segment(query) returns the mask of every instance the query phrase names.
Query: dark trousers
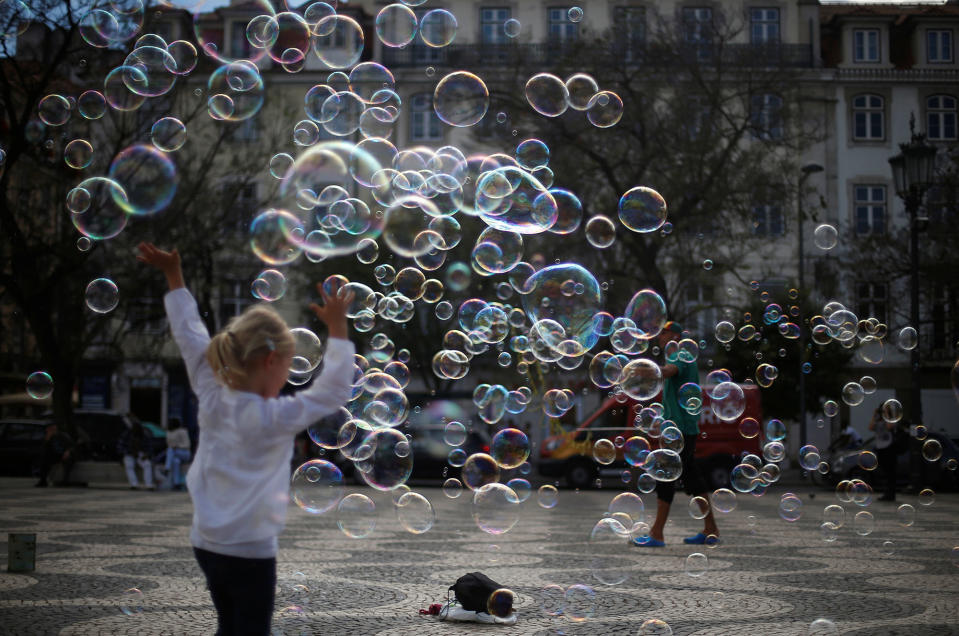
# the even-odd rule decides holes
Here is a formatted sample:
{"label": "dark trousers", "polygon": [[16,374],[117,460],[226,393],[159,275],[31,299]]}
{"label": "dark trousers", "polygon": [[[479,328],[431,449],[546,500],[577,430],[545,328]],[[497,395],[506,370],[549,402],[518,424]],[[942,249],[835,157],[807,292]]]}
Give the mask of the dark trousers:
{"label": "dark trousers", "polygon": [[[691,435],[683,434],[684,447],[680,454],[682,462],[682,474],[679,478],[683,481],[685,492],[692,496],[701,495],[707,491],[706,486],[695,460],[695,448],[697,435]],[[669,504],[673,502],[676,486],[676,480],[666,482],[657,480],[656,487],[657,498]]]}
{"label": "dark trousers", "polygon": [[880,469],[883,474],[885,484],[884,495],[892,497],[895,496],[897,481],[897,458],[896,445],[893,444],[883,449],[877,449],[876,453]]}
{"label": "dark trousers", "polygon": [[218,616],[217,636],[250,635],[268,636],[270,632],[276,582],[276,558],[258,559],[223,555],[194,547],[194,554],[206,578],[208,588]]}
{"label": "dark trousers", "polygon": [[39,464],[39,479],[41,484],[46,484],[50,470],[58,463],[62,464],[63,470],[62,483],[69,483],[69,475],[74,463],[73,452],[64,460],[63,453],[49,448],[45,448],[41,456]]}

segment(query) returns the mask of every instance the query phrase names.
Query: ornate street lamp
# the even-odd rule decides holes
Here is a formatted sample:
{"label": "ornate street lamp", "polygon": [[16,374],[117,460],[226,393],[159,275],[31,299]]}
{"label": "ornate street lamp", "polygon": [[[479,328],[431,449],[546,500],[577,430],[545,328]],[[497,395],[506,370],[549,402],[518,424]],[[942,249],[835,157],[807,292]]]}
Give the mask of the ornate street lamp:
{"label": "ornate street lamp", "polygon": [[[897,194],[904,202],[910,221],[910,325],[920,334],[919,278],[919,263],[918,232],[925,227],[927,216],[919,214],[925,193],[933,185],[935,162],[937,148],[926,141],[925,134],[915,133],[915,119],[913,114],[910,118],[911,139],[909,143],[900,144],[900,153],[889,159],[893,174]],[[912,426],[922,424],[920,357],[920,347],[918,343],[911,351],[911,392]]]}

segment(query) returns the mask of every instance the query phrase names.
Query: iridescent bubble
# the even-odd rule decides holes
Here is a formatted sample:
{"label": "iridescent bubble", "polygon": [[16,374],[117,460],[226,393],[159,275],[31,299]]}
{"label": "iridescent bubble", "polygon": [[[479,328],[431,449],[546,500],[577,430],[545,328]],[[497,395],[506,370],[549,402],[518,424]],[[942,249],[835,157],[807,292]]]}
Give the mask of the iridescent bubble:
{"label": "iridescent bubble", "polygon": [[483,453],[475,453],[467,458],[462,467],[461,476],[464,484],[472,490],[477,490],[486,485],[492,484],[499,479],[500,471],[500,467],[494,458],[487,454]]}
{"label": "iridescent bubble", "polygon": [[320,60],[328,67],[334,69],[342,69],[354,67],[362,56],[365,39],[363,29],[353,18],[339,13],[322,18],[312,29],[311,48]]}
{"label": "iridescent bubble", "polygon": [[595,79],[591,76],[585,73],[576,73],[568,78],[565,83],[569,95],[568,100],[570,107],[576,110],[583,111],[587,109],[591,99],[599,92],[599,87]]}
{"label": "iridescent bubble", "polygon": [[565,83],[557,76],[547,73],[539,73],[528,80],[525,87],[526,98],[531,107],[539,113],[548,117],[557,117],[567,110],[569,103],[569,93]]}
{"label": "iridescent bubble", "polygon": [[420,20],[419,31],[423,43],[432,48],[444,47],[452,43],[457,33],[458,25],[456,18],[451,12],[444,9],[433,9],[424,14]]}
{"label": "iridescent bubble", "polygon": [[107,104],[103,94],[95,90],[88,90],[81,94],[77,101],[77,109],[83,117],[89,120],[93,120],[100,119],[105,113],[107,108]]}
{"label": "iridescent bubble", "polygon": [[662,390],[663,384],[662,372],[658,364],[645,358],[638,358],[628,363],[623,369],[619,382],[620,387],[630,397],[638,401],[644,401],[652,399]]}
{"label": "iridescent bubble", "polygon": [[590,566],[592,576],[605,585],[616,585],[628,579],[628,561],[623,559],[623,554],[628,548],[630,535],[626,527],[614,518],[606,517],[597,522],[590,533],[589,542]]}
{"label": "iridescent bubble", "polygon": [[558,501],[558,491],[554,486],[546,484],[540,487],[537,492],[537,502],[540,507],[547,509],[554,508]]}
{"label": "iridescent bubble", "polygon": [[918,345],[918,337],[915,327],[908,326],[901,329],[898,334],[898,345],[904,350],[911,351]]}
{"label": "iridescent bubble", "polygon": [[458,498],[462,492],[462,484],[457,478],[448,478],[443,485],[443,491],[445,496],[451,499]]}
{"label": "iridescent bubble", "polygon": [[70,102],[63,96],[56,94],[51,94],[41,99],[38,105],[38,113],[39,117],[46,125],[55,127],[63,125],[69,120],[72,109]]}
{"label": "iridescent bubble", "polygon": [[609,217],[602,215],[597,215],[590,218],[587,222],[585,228],[585,232],[587,240],[592,246],[601,249],[608,247],[615,242],[616,234],[615,227],[612,221]]}
{"label": "iridescent bubble", "polygon": [[248,60],[242,60],[221,66],[210,75],[207,85],[208,94],[211,95],[210,116],[217,120],[240,121],[254,117],[262,108],[265,92],[265,86],[258,68]]}
{"label": "iridescent bubble", "polygon": [[165,117],[156,121],[151,129],[151,142],[160,150],[166,152],[172,152],[177,150],[183,146],[186,140],[187,136],[186,128],[181,121],[173,117]]}
{"label": "iridescent bubble", "polygon": [[650,339],[658,335],[662,330],[667,320],[666,306],[661,296],[653,290],[645,289],[636,293],[629,302],[624,312],[624,317],[629,318],[642,333],[645,338]]}
{"label": "iridescent bubble", "polygon": [[511,590],[504,588],[500,588],[491,593],[487,601],[487,613],[491,616],[499,618],[508,618],[513,612],[513,606],[516,600],[516,594]]}
{"label": "iridescent bubble", "polygon": [[838,636],[840,632],[836,626],[831,620],[824,618],[819,618],[811,622],[806,633],[809,636]]}
{"label": "iridescent bubble", "polygon": [[458,71],[446,75],[436,86],[433,97],[433,107],[437,115],[443,122],[456,127],[469,127],[479,122],[487,112],[489,104],[489,92],[484,82],[477,76],[465,71]]}
{"label": "iridescent bubble", "polygon": [[40,400],[48,398],[52,395],[54,388],[54,383],[52,377],[47,373],[43,371],[37,371],[30,374],[26,381],[26,392],[31,398]]}
{"label": "iridescent bubble", "polygon": [[806,445],[799,449],[799,462],[801,467],[808,471],[812,471],[817,469],[821,460],[820,454],[817,447],[811,445]]}
{"label": "iridescent bubble", "polygon": [[641,467],[647,474],[653,477],[657,481],[667,482],[677,480],[681,475],[683,470],[682,461],[679,454],[673,450],[660,448],[649,453],[646,458]]}
{"label": "iridescent bubble", "polygon": [[255,255],[269,265],[280,265],[292,262],[303,252],[300,246],[303,229],[302,222],[294,215],[284,210],[271,209],[259,214],[252,222],[249,233],[250,245]]}
{"label": "iridescent bubble", "polygon": [[592,453],[595,460],[602,465],[610,465],[616,458],[616,449],[612,441],[605,439],[598,439],[593,446]]}
{"label": "iridescent bubble", "polygon": [[435,514],[432,506],[428,499],[419,493],[411,492],[406,492],[395,502],[395,511],[400,524],[405,530],[413,534],[423,534],[431,529],[435,520]]}
{"label": "iridescent bubble", "polygon": [[872,533],[875,528],[875,519],[871,512],[864,510],[857,512],[853,520],[853,528],[855,532],[861,536],[867,536]]}
{"label": "iridescent bubble", "polygon": [[745,410],[746,404],[745,394],[742,388],[738,384],[731,382],[722,382],[713,389],[711,394],[710,409],[720,420],[732,422],[742,415]]}
{"label": "iridescent bubble", "polygon": [[395,3],[386,6],[380,10],[375,19],[375,29],[377,36],[385,46],[393,48],[403,47],[413,41],[417,31],[418,23],[415,13],[409,8],[403,4]]}
{"label": "iridescent bubble", "polygon": [[519,521],[520,509],[519,498],[513,490],[503,484],[492,482],[486,484],[475,490],[473,498],[472,512],[475,523],[482,530],[490,534],[497,535],[507,532]]}
{"label": "iridescent bubble", "polygon": [[143,594],[141,590],[137,588],[129,588],[120,595],[119,608],[122,614],[126,616],[140,616],[143,612]]}
{"label": "iridescent bubble", "polygon": [[321,362],[323,355],[323,348],[319,337],[312,331],[306,328],[298,327],[289,330],[294,342],[294,351],[290,371],[296,373],[305,373],[313,371]]}
{"label": "iridescent bubble", "polygon": [[506,485],[516,493],[521,503],[526,501],[532,493],[532,487],[528,480],[521,478],[513,478],[508,481]]}
{"label": "iridescent bubble", "polygon": [[93,147],[87,140],[81,139],[73,139],[64,147],[64,161],[71,168],[79,170],[88,167],[92,160],[93,154]]}
{"label": "iridescent bubble", "polygon": [[914,506],[907,504],[901,504],[897,509],[897,518],[900,525],[904,527],[910,527],[914,524],[916,512]]}
{"label": "iridescent bubble", "polygon": [[319,459],[313,459],[299,466],[294,472],[291,478],[290,494],[295,504],[303,510],[312,514],[321,514],[330,510],[338,504],[343,494],[343,477],[339,468],[333,463]]}
{"label": "iridescent bubble", "polygon": [[272,269],[268,269],[261,272],[253,282],[251,286],[251,290],[254,297],[270,302],[280,299],[285,293],[287,284],[285,276],[277,270]]}
{"label": "iridescent bubble", "polygon": [[139,216],[151,215],[167,207],[176,192],[178,180],[175,167],[167,155],[151,145],[133,144],[115,156],[110,166],[109,177],[122,186],[125,196],[115,196],[115,203],[128,214]]}
{"label": "iridescent bubble", "polygon": [[785,493],[781,498],[779,505],[779,515],[784,521],[791,522],[798,521],[801,516],[802,503],[799,497],[792,493]]}
{"label": "iridescent bubble", "polygon": [[644,437],[634,436],[626,440],[623,447],[624,460],[631,466],[641,466],[650,450],[649,442]]}
{"label": "iridescent bubble", "polygon": [[119,294],[117,285],[111,280],[107,278],[97,278],[90,282],[86,287],[85,296],[87,306],[93,311],[100,314],[105,314],[115,309],[119,301]]}
{"label": "iridescent bubble", "polygon": [[838,233],[835,227],[829,224],[819,224],[814,231],[814,243],[820,250],[829,250],[835,247],[838,241]]}
{"label": "iridescent bubble", "polygon": [[601,91],[592,97],[587,106],[587,120],[594,126],[598,128],[608,128],[616,124],[621,120],[624,110],[624,106],[622,100],[617,93],[610,91]]}
{"label": "iridescent bubble", "polygon": [[490,450],[489,454],[501,468],[507,469],[516,468],[526,461],[530,453],[530,443],[525,433],[515,428],[507,428],[499,431],[495,434],[490,444]]}
{"label": "iridescent bubble", "polygon": [[937,462],[942,456],[943,449],[941,444],[937,439],[929,438],[924,441],[922,448],[922,455],[925,460],[931,462]]}
{"label": "iridescent bubble", "polygon": [[857,382],[849,382],[842,388],[842,398],[845,403],[851,406],[856,406],[862,403],[865,397],[865,393],[862,386]]}
{"label": "iridescent bubble", "polygon": [[711,501],[713,509],[724,514],[731,512],[736,508],[737,502],[735,492],[726,488],[720,488],[713,492]]}
{"label": "iridescent bubble", "polygon": [[357,493],[352,493],[341,499],[337,507],[337,524],[340,530],[348,537],[357,539],[367,537],[374,529],[376,525],[375,503],[365,495]]}
{"label": "iridescent bubble", "polygon": [[590,586],[583,584],[575,584],[567,588],[564,597],[563,613],[569,621],[579,623],[593,617],[596,609],[596,601],[595,592]]}
{"label": "iridescent bubble", "polygon": [[747,439],[754,438],[759,434],[760,426],[757,420],[751,417],[745,417],[740,420],[739,427],[739,431],[742,436]]}
{"label": "iridescent bubble", "polygon": [[926,489],[921,490],[917,498],[919,504],[925,506],[931,506],[935,501],[935,494],[933,490],[928,488],[924,488]]}
{"label": "iridescent bubble", "polygon": [[708,570],[708,559],[705,554],[699,553],[693,553],[686,557],[685,566],[685,571],[688,576],[697,578],[705,575]]}
{"label": "iridescent bubble", "polygon": [[515,38],[520,34],[521,30],[521,25],[520,21],[514,18],[510,18],[504,22],[503,28],[505,33],[507,37],[511,38]]}

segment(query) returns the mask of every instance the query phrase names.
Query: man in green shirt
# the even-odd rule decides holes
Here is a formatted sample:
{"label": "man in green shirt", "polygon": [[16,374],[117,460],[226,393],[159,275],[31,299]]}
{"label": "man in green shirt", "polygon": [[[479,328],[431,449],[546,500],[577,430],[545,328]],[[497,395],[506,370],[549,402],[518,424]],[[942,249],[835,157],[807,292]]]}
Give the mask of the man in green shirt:
{"label": "man in green shirt", "polygon": [[[682,477],[687,495],[704,497],[706,504],[700,507],[705,514],[703,532],[684,539],[685,544],[714,544],[718,542],[719,531],[709,501],[708,490],[695,462],[695,446],[699,431],[698,423],[699,415],[692,415],[680,406],[678,393],[683,384],[700,382],[696,361],[688,362],[678,360],[661,366],[664,383],[662,394],[663,419],[672,421],[682,434],[684,444],[680,456],[682,463]],[[656,518],[648,536],[634,538],[634,544],[641,547],[661,547],[665,545],[663,533],[675,492],[675,480],[669,481],[656,481],[657,502]],[[658,338],[660,347],[665,350],[667,343],[682,338],[682,328],[678,323],[671,321],[666,323]]]}

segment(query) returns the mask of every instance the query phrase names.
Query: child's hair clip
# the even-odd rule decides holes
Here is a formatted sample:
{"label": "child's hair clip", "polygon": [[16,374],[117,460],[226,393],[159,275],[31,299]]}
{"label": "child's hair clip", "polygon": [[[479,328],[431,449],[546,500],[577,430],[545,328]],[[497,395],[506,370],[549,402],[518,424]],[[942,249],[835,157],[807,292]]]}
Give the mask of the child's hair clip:
{"label": "child's hair clip", "polygon": [[272,339],[268,338],[266,340],[266,347],[271,351],[275,351],[276,349],[275,345]]}

